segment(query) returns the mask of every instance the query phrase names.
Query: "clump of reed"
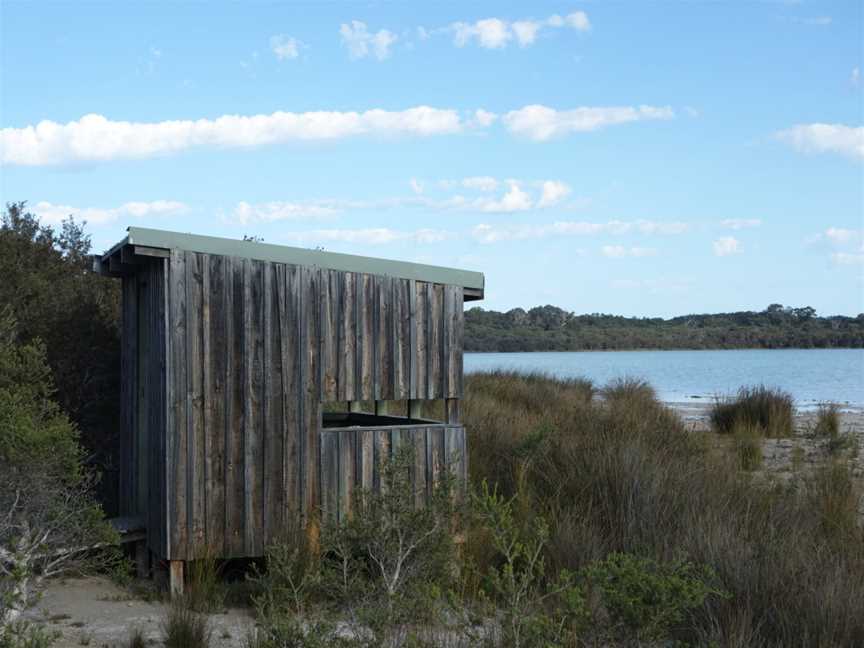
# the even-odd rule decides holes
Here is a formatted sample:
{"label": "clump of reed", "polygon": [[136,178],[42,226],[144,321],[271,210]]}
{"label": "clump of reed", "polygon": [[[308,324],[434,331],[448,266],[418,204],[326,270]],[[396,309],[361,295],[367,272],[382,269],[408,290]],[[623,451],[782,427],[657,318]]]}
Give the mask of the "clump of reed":
{"label": "clump of reed", "polygon": [[762,442],[763,435],[761,429],[750,425],[740,424],[735,429],[733,433],[736,454],[742,470],[751,471],[761,468],[763,463]]}
{"label": "clump of reed", "polygon": [[[679,417],[638,386],[609,385],[600,399],[586,398],[585,387],[538,376],[522,377],[510,372],[466,376],[464,419],[470,435],[469,466],[473,483],[490,482],[505,496],[514,497],[514,513],[523,525],[542,515],[550,524],[549,541],[544,553],[549,574],[565,568],[575,571],[614,552],[632,553],[659,561],[684,558],[711,568],[730,597],[704,604],[673,630],[674,638],[700,645],[765,646],[864,645],[864,539],[859,528],[849,526],[848,482],[834,474],[821,477],[818,488],[769,487],[745,478],[739,469],[740,459],[712,452],[699,436],[688,433]],[[751,424],[776,435],[791,430],[791,397],[757,389],[745,391],[743,411],[750,412],[754,400],[762,404],[754,408]]]}
{"label": "clump of reed", "polygon": [[734,397],[718,400],[711,409],[710,420],[714,431],[724,434],[732,434],[741,426],[758,428],[766,438],[783,438],[791,436],[794,428],[794,401],[791,395],[784,391],[760,385],[756,386],[742,387]]}
{"label": "clump of reed", "polygon": [[840,432],[840,406],[835,403],[820,403],[817,409],[814,430],[816,436],[830,439],[834,439],[838,437]]}
{"label": "clump of reed", "polygon": [[227,589],[221,576],[218,562],[216,558],[217,552],[213,547],[207,547],[203,556],[188,563],[188,577],[187,590],[183,597],[185,605],[193,611],[208,613],[218,611],[224,607],[227,594]]}
{"label": "clump of reed", "polygon": [[163,622],[164,645],[168,648],[209,648],[212,636],[212,632],[206,616],[190,608],[182,598],[172,603]]}

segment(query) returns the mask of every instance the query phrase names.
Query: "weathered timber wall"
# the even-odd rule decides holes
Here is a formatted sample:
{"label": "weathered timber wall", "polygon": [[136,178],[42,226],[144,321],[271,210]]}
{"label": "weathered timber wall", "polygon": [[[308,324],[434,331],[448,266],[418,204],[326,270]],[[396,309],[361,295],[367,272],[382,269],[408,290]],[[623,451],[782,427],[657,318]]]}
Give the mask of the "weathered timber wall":
{"label": "weathered timber wall", "polygon": [[411,448],[413,461],[410,478],[412,491],[418,506],[427,501],[446,470],[455,478],[463,481],[467,476],[467,450],[464,426],[441,423],[380,428],[371,427],[326,429],[321,432],[320,469],[322,489],[322,514],[329,521],[343,521],[350,513],[356,489],[380,492],[383,465],[404,446]]}
{"label": "weathered timber wall", "polygon": [[122,433],[120,437],[119,503],[121,515],[142,516],[150,532],[148,542],[152,550],[162,556],[167,552],[166,522],[167,509],[166,476],[166,317],[166,292],[167,270],[165,260],[155,259],[141,265],[137,273],[123,277],[121,368],[122,372],[121,399]]}
{"label": "weathered timber wall", "polygon": [[[193,559],[209,550],[222,557],[261,556],[267,543],[277,540],[288,525],[317,512],[321,503],[321,402],[326,401],[462,398],[463,291],[462,287],[174,250],[166,262],[166,324],[165,423],[161,442],[150,442],[151,452],[162,452],[163,461],[148,472],[164,483],[149,488],[148,537],[164,538],[164,544],[150,540],[151,548],[166,559]],[[165,499],[160,522],[154,521],[155,497]],[[124,278],[124,304],[132,283]]]}

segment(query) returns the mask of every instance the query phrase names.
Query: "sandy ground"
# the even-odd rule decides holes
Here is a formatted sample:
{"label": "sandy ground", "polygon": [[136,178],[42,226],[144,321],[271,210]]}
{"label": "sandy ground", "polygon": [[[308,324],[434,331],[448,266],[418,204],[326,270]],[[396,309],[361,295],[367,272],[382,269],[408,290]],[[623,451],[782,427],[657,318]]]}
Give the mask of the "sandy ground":
{"label": "sandy ground", "polygon": [[[148,643],[160,646],[163,642],[162,624],[169,608],[165,602],[148,602],[113,584],[109,579],[102,577],[88,577],[58,581],[51,584],[38,604],[26,612],[26,618],[34,622],[42,623],[62,634],[54,646],[60,648],[87,646],[94,648],[124,647],[133,628],[140,628]],[[250,611],[245,609],[230,609],[222,613],[209,616],[213,648],[239,648],[244,646],[247,633],[255,624]]]}
{"label": "sandy ground", "polygon": [[[798,410],[795,417],[795,431],[792,437],[785,439],[765,439],[762,443],[764,472],[782,479],[793,479],[795,475],[817,468],[831,458],[826,439],[815,437],[813,433],[817,416],[814,409]],[[849,459],[853,466],[853,474],[864,482],[864,407],[846,406],[841,411],[840,437],[847,440],[846,447],[837,456]],[[708,417],[712,403],[704,401],[668,403],[679,413],[689,428],[697,432],[711,433]],[[864,515],[864,501],[862,501],[862,515]]]}

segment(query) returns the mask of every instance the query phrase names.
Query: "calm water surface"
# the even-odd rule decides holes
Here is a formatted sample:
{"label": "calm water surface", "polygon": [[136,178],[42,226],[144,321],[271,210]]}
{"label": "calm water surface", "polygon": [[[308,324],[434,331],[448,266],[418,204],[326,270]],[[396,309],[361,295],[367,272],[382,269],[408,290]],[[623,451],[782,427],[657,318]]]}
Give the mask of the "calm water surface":
{"label": "calm water surface", "polygon": [[819,402],[830,401],[864,407],[864,349],[820,349],[816,350],[740,350],[664,351],[560,352],[504,353],[465,353],[465,371],[472,372],[500,369],[547,373],[559,377],[586,377],[601,385],[617,377],[638,377],[649,381],[657,391],[660,398],[668,402],[697,402],[733,392],[743,385],[763,384],[781,388],[791,393],[800,408],[808,408]]}

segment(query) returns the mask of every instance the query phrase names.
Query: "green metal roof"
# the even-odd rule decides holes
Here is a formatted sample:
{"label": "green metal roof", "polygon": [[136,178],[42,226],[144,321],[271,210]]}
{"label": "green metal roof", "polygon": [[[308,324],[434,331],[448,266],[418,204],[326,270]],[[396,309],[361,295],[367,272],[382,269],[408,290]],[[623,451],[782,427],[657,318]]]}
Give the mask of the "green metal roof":
{"label": "green metal roof", "polygon": [[162,249],[177,249],[209,254],[231,256],[296,265],[312,266],[343,271],[383,275],[458,286],[483,292],[484,286],[484,274],[477,272],[423,264],[262,243],[135,227],[129,227],[127,237],[106,253],[106,257],[126,245],[130,245]]}

